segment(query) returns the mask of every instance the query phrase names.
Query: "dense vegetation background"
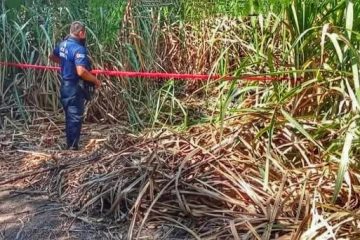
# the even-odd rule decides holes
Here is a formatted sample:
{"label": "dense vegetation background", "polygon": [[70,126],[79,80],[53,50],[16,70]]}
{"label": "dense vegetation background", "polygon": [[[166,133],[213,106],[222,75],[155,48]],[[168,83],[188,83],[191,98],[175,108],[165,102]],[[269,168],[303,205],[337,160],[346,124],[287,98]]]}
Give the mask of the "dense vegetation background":
{"label": "dense vegetation background", "polygon": [[[40,0],[28,1],[2,1],[0,20],[0,61],[22,62],[50,65],[47,57],[56,43],[67,34],[69,23],[74,20],[84,21],[88,28],[88,43],[95,68],[137,71],[152,71],[186,73],[213,73],[238,76],[245,74],[286,77],[292,80],[277,82],[215,81],[196,82],[192,81],[152,81],[148,79],[123,79],[100,77],[105,82],[96,99],[92,102],[87,115],[87,121],[102,123],[116,123],[125,119],[136,132],[149,127],[169,127],[176,130],[185,130],[201,124],[213,124],[217,127],[219,142],[227,133],[223,130],[231,124],[248,126],[249,138],[239,136],[233,139],[234,145],[259,147],[261,154],[254,159],[262,162],[259,167],[262,183],[265,190],[273,177],[271,169],[283,165],[301,170],[317,164],[331,164],[334,175],[324,170],[323,174],[330,174],[329,188],[331,197],[323,199],[324,203],[332,203],[347,212],[354,208],[353,202],[359,191],[358,184],[359,129],[360,89],[359,67],[360,59],[360,2],[344,0],[246,1],[235,0],[221,1],[164,1],[161,5],[142,0],[135,1],[109,0],[50,1]],[[57,96],[59,82],[56,73],[0,67],[1,128],[25,127],[29,124],[49,118],[59,118],[60,105]],[[349,202],[336,202],[340,194],[349,194]]]}

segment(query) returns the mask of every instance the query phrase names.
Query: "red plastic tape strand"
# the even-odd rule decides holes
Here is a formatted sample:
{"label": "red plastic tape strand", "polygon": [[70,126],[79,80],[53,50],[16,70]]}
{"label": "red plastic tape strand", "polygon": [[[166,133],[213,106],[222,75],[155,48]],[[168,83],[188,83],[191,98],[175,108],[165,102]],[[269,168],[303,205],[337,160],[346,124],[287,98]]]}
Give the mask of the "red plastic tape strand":
{"label": "red plastic tape strand", "polygon": [[[97,69],[90,71],[96,75],[103,75],[117,77],[141,78],[162,79],[177,79],[200,80],[234,80],[238,79],[250,81],[276,81],[291,80],[287,77],[276,77],[254,76],[250,76],[246,75],[246,76],[235,77],[231,76],[209,75],[201,74],[184,74],[172,73],[150,72],[135,72],[123,71],[103,70]],[[36,65],[20,63],[14,63],[0,62],[0,66],[1,65],[9,67],[14,67],[24,69],[46,70],[51,71],[58,71],[61,69],[58,67],[50,66]]]}

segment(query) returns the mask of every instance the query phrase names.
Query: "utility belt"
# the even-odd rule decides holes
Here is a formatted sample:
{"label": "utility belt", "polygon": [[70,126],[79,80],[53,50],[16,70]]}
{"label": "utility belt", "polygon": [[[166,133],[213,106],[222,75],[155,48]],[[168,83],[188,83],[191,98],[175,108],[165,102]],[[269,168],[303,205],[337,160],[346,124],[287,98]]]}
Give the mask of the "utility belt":
{"label": "utility belt", "polygon": [[85,81],[82,79],[79,80],[79,85],[82,90],[84,94],[84,98],[88,101],[92,100],[93,97],[95,92],[95,86],[94,84],[89,82],[90,81]]}
{"label": "utility belt", "polygon": [[77,87],[77,86],[81,88],[83,95],[84,93],[84,98],[88,101],[92,100],[93,97],[95,92],[95,86],[94,84],[89,82],[82,79],[77,80],[79,81],[71,80],[63,80],[62,82],[63,86],[70,86]]}

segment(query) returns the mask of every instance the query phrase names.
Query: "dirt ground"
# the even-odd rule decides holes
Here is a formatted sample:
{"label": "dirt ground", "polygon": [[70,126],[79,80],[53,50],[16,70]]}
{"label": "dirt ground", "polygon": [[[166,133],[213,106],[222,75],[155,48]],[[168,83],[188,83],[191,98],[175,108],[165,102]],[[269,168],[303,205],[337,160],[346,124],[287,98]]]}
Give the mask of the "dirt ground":
{"label": "dirt ground", "polygon": [[[82,220],[69,216],[69,210],[61,203],[49,198],[47,192],[38,191],[31,187],[31,183],[20,180],[4,185],[0,185],[0,240],[6,239],[7,240],[22,240],[65,239],[125,239],[126,235],[126,226],[120,226],[115,229],[104,227],[99,227]],[[31,137],[24,134],[17,134],[6,132],[0,132],[0,175],[3,180],[9,177],[23,172],[24,168],[21,164],[22,155],[21,151],[27,150],[44,152],[44,149],[51,151],[60,151],[64,141],[64,136],[58,131],[54,132],[48,131],[46,135],[43,133],[38,132],[39,136],[35,136],[31,133]],[[83,145],[88,143],[90,137],[94,135],[101,136],[101,131],[96,131],[93,135],[85,126],[83,140]],[[18,155],[16,159],[9,159],[5,153],[11,152],[15,152],[9,156]],[[52,140],[51,144],[47,145],[45,140]]]}
{"label": "dirt ground", "polygon": [[50,201],[45,193],[41,192],[34,192],[30,190],[23,190],[20,186],[10,185],[0,187],[0,239],[35,239],[33,240],[43,239],[124,239],[121,234],[116,236],[112,235],[109,231],[94,228],[94,226],[69,217],[64,214],[64,207],[62,204]]}

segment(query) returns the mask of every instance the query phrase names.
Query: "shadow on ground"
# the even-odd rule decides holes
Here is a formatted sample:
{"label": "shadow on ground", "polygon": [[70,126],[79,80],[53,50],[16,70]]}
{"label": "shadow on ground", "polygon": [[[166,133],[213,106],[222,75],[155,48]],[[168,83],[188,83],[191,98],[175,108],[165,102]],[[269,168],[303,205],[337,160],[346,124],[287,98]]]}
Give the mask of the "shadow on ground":
{"label": "shadow on ground", "polygon": [[97,229],[93,226],[68,217],[63,214],[63,206],[58,203],[50,201],[45,193],[28,190],[20,189],[13,185],[11,186],[2,186],[0,189],[0,239],[27,239],[25,240],[53,239],[122,239],[122,236],[112,236],[105,230]]}

